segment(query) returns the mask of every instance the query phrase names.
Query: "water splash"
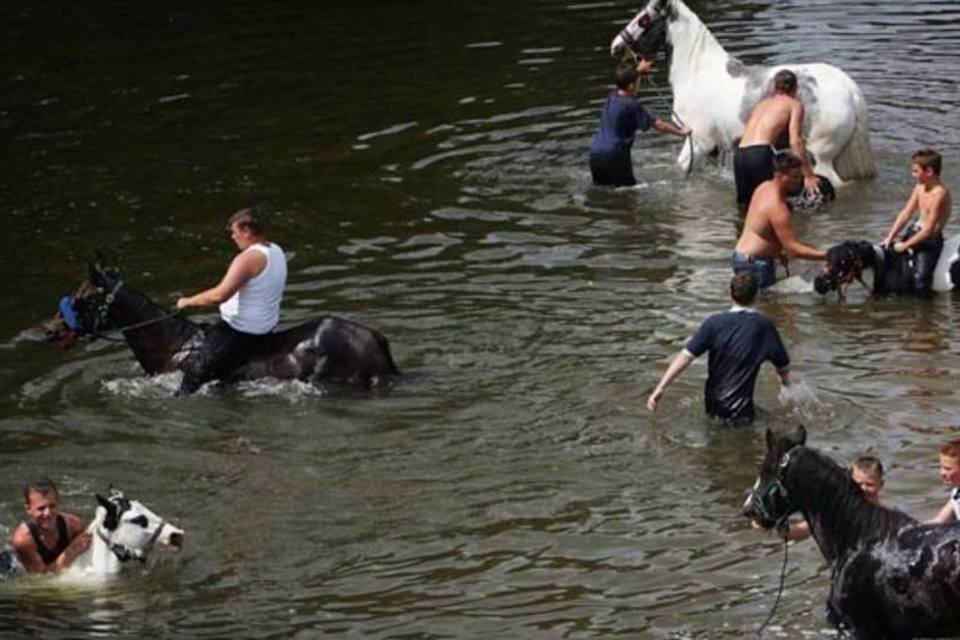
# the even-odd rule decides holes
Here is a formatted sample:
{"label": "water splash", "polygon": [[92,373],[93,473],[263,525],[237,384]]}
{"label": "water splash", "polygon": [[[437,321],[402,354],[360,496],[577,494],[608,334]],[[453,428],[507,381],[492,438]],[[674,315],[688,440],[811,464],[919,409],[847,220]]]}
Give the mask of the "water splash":
{"label": "water splash", "polygon": [[812,388],[804,381],[793,381],[789,386],[782,386],[778,395],[778,399],[781,405],[806,406],[817,406],[819,402]]}

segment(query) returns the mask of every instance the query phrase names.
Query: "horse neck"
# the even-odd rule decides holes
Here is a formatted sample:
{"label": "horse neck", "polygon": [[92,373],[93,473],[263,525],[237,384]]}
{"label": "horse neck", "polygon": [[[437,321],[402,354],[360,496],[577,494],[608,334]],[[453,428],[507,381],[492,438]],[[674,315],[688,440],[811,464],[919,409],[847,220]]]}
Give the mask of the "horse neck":
{"label": "horse neck", "polygon": [[172,370],[172,358],[198,329],[196,325],[182,316],[172,314],[171,310],[154,302],[146,295],[127,286],[122,286],[109,310],[109,320],[116,328],[131,327],[145,322],[149,324],[123,332],[124,337],[143,369],[149,374],[161,373]]}
{"label": "horse neck", "polygon": [[[718,69],[723,71],[730,56],[711,33],[695,13],[680,0],[673,0],[673,6],[678,16],[669,23],[670,42],[673,48],[670,70],[670,82],[675,87],[690,81],[692,77],[705,71],[714,72]],[[725,72],[720,77],[728,77]]]}
{"label": "horse neck", "polygon": [[102,514],[98,514],[85,530],[92,535],[90,546],[72,562],[69,568],[70,573],[84,573],[105,575],[119,573],[121,566],[120,561],[107,544],[97,533],[102,521]]}
{"label": "horse neck", "polygon": [[868,503],[859,488],[850,477],[848,471],[816,452],[806,449],[788,469],[784,479],[784,485],[792,502],[802,512],[823,555],[831,563],[865,541],[878,539],[894,534],[902,525],[913,521],[908,516],[896,511]]}

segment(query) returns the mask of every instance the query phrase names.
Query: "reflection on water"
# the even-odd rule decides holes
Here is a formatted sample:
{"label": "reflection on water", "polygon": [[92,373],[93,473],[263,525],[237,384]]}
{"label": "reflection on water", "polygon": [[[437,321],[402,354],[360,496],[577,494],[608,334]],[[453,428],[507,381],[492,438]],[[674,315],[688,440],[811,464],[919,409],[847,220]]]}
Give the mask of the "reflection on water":
{"label": "reflection on water", "polygon": [[[163,2],[125,12],[44,2],[8,12],[0,121],[8,164],[0,181],[0,203],[9,221],[0,246],[10,258],[0,286],[0,408],[0,523],[5,540],[21,515],[21,483],[48,474],[62,483],[64,509],[91,516],[93,491],[114,482],[192,532],[183,553],[98,591],[66,594],[34,581],[0,586],[0,630],[17,635],[360,636],[739,638],[754,632],[772,607],[781,559],[776,539],[749,531],[737,511],[755,475],[764,429],[808,425],[811,442],[845,463],[867,449],[885,460],[889,502],[923,518],[941,504],[935,447],[958,430],[953,298],[873,300],[855,284],[845,304],[809,293],[816,265],[796,261],[785,281],[758,305],[778,323],[792,356],[794,385],[781,392],[772,368],[758,378],[759,421],[751,429],[721,430],[701,412],[705,362],[696,362],[671,388],[655,416],[643,404],[666,363],[706,315],[727,307],[728,257],[739,223],[729,166],[710,163],[686,180],[674,164],[680,141],[653,133],[641,135],[634,150],[638,187],[615,191],[592,188],[585,160],[612,68],[606,46],[635,7],[618,3],[344,3],[180,7]],[[20,333],[52,313],[57,298],[79,282],[96,247],[120,263],[127,281],[163,301],[217,280],[232,253],[221,229],[226,213],[254,202],[272,210],[271,235],[292,254],[284,322],[335,312],[376,327],[387,335],[404,377],[392,388],[373,394],[266,380],[174,400],[177,376],[144,377],[124,347],[98,341],[64,352]],[[868,99],[879,177],[844,188],[827,212],[797,220],[800,237],[818,246],[849,238],[881,238],[911,189],[906,160],[917,146],[934,145],[945,153],[945,181],[955,187],[958,135],[952,63],[959,53],[956,3],[753,3],[748,7],[701,1],[691,3],[726,48],[750,63],[829,60],[855,77]],[[784,597],[774,623],[788,637],[821,633],[827,573],[813,544],[792,547]],[[656,115],[669,114],[657,88],[641,92]]]}

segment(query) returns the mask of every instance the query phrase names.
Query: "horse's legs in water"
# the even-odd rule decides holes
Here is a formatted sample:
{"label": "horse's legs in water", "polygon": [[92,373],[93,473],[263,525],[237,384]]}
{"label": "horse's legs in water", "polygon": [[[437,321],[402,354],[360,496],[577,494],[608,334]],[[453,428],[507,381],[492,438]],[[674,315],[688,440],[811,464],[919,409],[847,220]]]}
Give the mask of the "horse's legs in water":
{"label": "horse's legs in water", "polygon": [[203,341],[180,363],[180,368],[183,372],[183,379],[176,395],[188,395],[194,393],[205,383],[211,380],[224,378],[247,361],[252,354],[259,336],[244,333],[237,331],[221,320],[212,327],[206,330]]}

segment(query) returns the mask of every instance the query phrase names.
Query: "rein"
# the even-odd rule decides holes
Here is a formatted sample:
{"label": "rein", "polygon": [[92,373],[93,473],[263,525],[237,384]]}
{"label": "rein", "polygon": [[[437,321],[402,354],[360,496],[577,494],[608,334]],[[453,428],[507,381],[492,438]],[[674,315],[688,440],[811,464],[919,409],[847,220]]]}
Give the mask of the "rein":
{"label": "rein", "polygon": [[116,328],[102,333],[99,328],[106,318],[110,308],[114,301],[118,292],[125,282],[118,280],[112,290],[105,296],[104,303],[98,307],[98,311],[91,334],[91,339],[100,338],[109,341],[122,342],[124,338],[112,338],[108,334],[114,332],[122,334],[170,319],[182,315],[180,310],[174,311],[152,319]]}
{"label": "rein", "polygon": [[784,537],[783,552],[783,561],[780,575],[778,591],[773,605],[767,617],[757,630],[757,637],[761,639],[764,630],[772,620],[781,600],[785,585],[785,581],[788,561],[788,540]]}

